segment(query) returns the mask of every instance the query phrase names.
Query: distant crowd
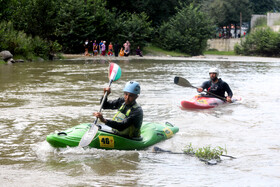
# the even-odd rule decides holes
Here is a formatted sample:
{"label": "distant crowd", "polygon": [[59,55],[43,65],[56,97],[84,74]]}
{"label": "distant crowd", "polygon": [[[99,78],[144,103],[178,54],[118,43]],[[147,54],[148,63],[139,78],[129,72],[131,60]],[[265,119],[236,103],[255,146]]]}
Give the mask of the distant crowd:
{"label": "distant crowd", "polygon": [[[116,56],[114,57],[123,56],[128,57],[131,53],[130,45],[131,47],[131,45],[129,41],[127,41],[121,46],[117,43],[116,42],[113,46],[112,42],[109,43],[108,48],[106,48],[106,41],[101,40],[100,43],[97,43],[96,40],[92,41],[90,41],[87,39],[84,44],[85,50],[84,56],[98,56],[96,55],[104,56]],[[139,46],[138,47],[136,50],[136,55],[138,55],[142,57],[142,52]]]}
{"label": "distant crowd", "polygon": [[[220,39],[236,38],[240,38],[241,36],[239,32],[236,36],[233,36],[231,32],[230,32],[228,36],[224,31],[223,33],[219,32],[218,37]],[[247,36],[246,35],[246,32],[244,30],[242,38],[243,37]]]}

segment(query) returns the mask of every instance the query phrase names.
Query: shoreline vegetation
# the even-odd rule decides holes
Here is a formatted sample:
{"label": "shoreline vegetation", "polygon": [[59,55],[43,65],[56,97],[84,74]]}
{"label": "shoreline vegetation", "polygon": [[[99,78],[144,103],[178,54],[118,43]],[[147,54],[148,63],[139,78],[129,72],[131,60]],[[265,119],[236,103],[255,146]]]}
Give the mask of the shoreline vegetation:
{"label": "shoreline vegetation", "polygon": [[[146,59],[148,56],[148,59],[154,58],[158,58],[169,57],[169,58],[176,57],[176,58],[185,57],[191,58],[193,57],[185,53],[165,50],[158,47],[151,45],[149,45],[145,47],[144,46],[143,51],[144,57],[141,57],[134,55],[130,55],[129,58],[125,57],[119,57],[109,56],[101,57],[99,54],[96,56],[84,56],[84,53],[76,54],[65,54],[57,53],[56,55],[56,59],[70,59],[75,58],[73,59],[80,58],[86,58],[103,59],[107,58],[111,59],[113,58],[121,60],[128,59],[136,59],[139,57],[139,59]],[[218,55],[222,56],[227,55],[235,55],[234,51],[228,51],[230,52],[224,51],[207,51],[203,54],[208,55]],[[38,58],[34,57],[33,59],[26,59],[25,57],[15,54],[14,53],[14,58],[15,60],[19,59],[23,59],[23,60],[28,62],[30,61],[34,61],[36,62]],[[0,59],[0,64],[2,64],[6,63],[5,61],[1,60]],[[200,58],[204,57],[200,54]],[[92,52],[88,52],[91,54],[92,55]]]}
{"label": "shoreline vegetation", "polygon": [[153,46],[148,46],[143,49],[143,57],[138,56],[134,55],[130,55],[127,57],[123,57],[117,56],[119,57],[111,56],[99,56],[101,55],[93,56],[84,56],[84,54],[61,54],[64,60],[65,59],[88,60],[117,60],[115,61],[132,60],[136,59],[143,60],[168,60],[187,61],[185,60],[192,61],[210,61],[215,62],[219,61],[240,62],[280,62],[280,58],[274,57],[265,57],[249,56],[245,56],[237,55],[232,51],[226,52],[228,51],[207,51],[203,53],[205,54],[198,56],[190,56],[183,53],[176,52],[172,51],[167,51],[157,47]]}
{"label": "shoreline vegetation", "polygon": [[[160,48],[153,46],[148,46],[143,49],[143,57],[135,55],[131,55],[127,57],[103,56],[98,55],[96,56],[85,56],[84,53],[78,54],[64,54],[58,53],[56,59],[62,59],[68,60],[66,59],[85,60],[114,60],[118,61],[139,59],[140,60],[175,60],[204,61],[214,61],[212,62],[221,61],[225,61],[238,62],[242,61],[253,62],[280,62],[280,58],[274,57],[265,57],[249,56],[245,56],[237,55],[232,51],[205,51],[203,55],[197,56],[190,56],[184,53],[177,52],[164,50]],[[5,64],[6,62],[0,59],[0,64]],[[17,59],[16,55],[13,59]],[[29,61],[25,59],[27,62]],[[37,60],[32,60],[35,61]]]}

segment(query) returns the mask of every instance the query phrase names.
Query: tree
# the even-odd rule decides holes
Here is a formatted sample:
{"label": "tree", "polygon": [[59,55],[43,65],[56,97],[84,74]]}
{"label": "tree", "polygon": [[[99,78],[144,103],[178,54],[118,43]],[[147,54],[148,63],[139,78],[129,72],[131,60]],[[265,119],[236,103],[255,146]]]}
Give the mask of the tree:
{"label": "tree", "polygon": [[178,10],[177,14],[173,16],[170,20],[162,25],[159,30],[159,36],[158,45],[168,50],[175,50],[186,53],[192,55],[197,55],[201,54],[206,49],[207,45],[207,41],[213,34],[214,30],[214,26],[211,21],[204,13],[199,10],[199,7],[195,7],[192,3],[190,6],[182,5],[182,8]]}
{"label": "tree", "polygon": [[61,1],[59,5],[59,9],[57,17],[56,30],[56,35],[57,39],[63,46],[63,51],[68,52],[74,53],[83,51],[83,44],[86,39],[92,40],[96,39],[100,39],[105,40],[107,37],[107,33],[111,32],[109,31],[109,25],[113,23],[113,17],[112,13],[105,9],[105,5],[104,1],[100,0],[89,0],[85,3],[84,1],[76,0],[68,0],[64,1]]}
{"label": "tree", "polygon": [[132,51],[136,50],[137,46],[143,47],[145,46],[147,42],[150,38],[153,30],[151,26],[151,22],[148,21],[148,17],[145,13],[137,14],[136,14],[125,13],[121,15],[116,19],[116,23],[112,29],[113,33],[115,33],[115,41],[116,41],[120,44],[124,43],[127,40],[129,40],[132,46],[131,47]]}
{"label": "tree", "polygon": [[9,21],[9,19],[12,13],[12,11],[10,7],[11,7],[11,0],[0,0],[0,20],[3,21]]}
{"label": "tree", "polygon": [[14,9],[11,17],[16,30],[22,30],[28,34],[30,34],[33,36],[40,36],[40,37],[45,39],[52,40],[54,35],[55,27],[56,20],[55,20],[57,8],[55,0],[47,0],[49,1],[41,0],[12,0],[13,7]]}
{"label": "tree", "polygon": [[[152,21],[151,23],[153,27],[159,26],[163,21],[167,21],[170,17],[174,15],[176,12],[175,8],[180,5],[179,4],[180,0],[136,0],[138,1],[132,0],[107,0],[107,6],[105,6],[109,9],[116,8],[117,12],[120,14],[127,12],[133,14],[135,13],[138,14],[145,12],[148,17],[149,17],[148,21]],[[193,0],[188,0],[191,1]]]}
{"label": "tree", "polygon": [[[211,2],[207,2],[209,3],[207,7],[208,14],[213,18],[215,22],[218,27],[222,28],[227,25],[227,29],[230,29],[232,23],[237,29],[237,25],[240,25],[240,12],[242,15],[242,22],[246,22],[250,21],[251,17],[251,4],[249,0],[215,0]],[[229,34],[231,30],[227,30],[227,34]]]}
{"label": "tree", "polygon": [[266,14],[268,12],[275,12],[275,11],[279,12],[280,10],[280,1],[278,0],[250,0],[250,1],[252,5],[252,10],[253,14]]}

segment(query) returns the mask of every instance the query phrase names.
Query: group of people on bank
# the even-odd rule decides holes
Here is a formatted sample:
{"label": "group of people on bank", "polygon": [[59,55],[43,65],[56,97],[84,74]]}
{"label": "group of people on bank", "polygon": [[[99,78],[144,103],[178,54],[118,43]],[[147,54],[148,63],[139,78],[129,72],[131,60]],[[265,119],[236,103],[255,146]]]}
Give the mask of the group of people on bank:
{"label": "group of people on bank", "polygon": [[[108,48],[106,47],[107,45],[106,41],[101,40],[98,44],[96,40],[92,41],[90,41],[87,39],[84,44],[85,52],[84,56],[91,56],[91,50],[92,52],[92,56],[98,56],[96,55],[105,56],[116,56],[114,57],[122,56],[120,57],[124,56],[128,57],[131,53],[131,45],[129,41],[127,40],[121,47],[118,43],[114,43],[114,46],[112,42],[109,43]],[[139,45],[136,50],[136,55],[143,56]]]}
{"label": "group of people on bank", "polygon": [[[93,114],[95,117],[99,118],[101,122],[108,126],[112,128],[115,133],[121,136],[132,139],[136,139],[141,137],[140,130],[142,124],[143,118],[143,111],[140,105],[135,101],[139,97],[141,88],[139,83],[135,81],[130,81],[126,83],[126,84],[123,90],[124,96],[119,98],[115,100],[108,101],[106,97],[104,102],[103,109],[114,109],[118,110],[114,117],[110,120],[105,118],[101,112],[96,112]],[[219,96],[225,98],[227,102],[232,102],[231,98],[232,98],[233,94],[228,84],[220,78],[218,78],[219,74],[219,69],[215,68],[210,68],[209,73],[210,80],[204,82],[197,90],[199,92],[203,92],[203,90],[207,90],[207,91]],[[108,96],[111,92],[111,90],[108,86],[108,88],[104,88],[104,93],[107,92]],[[227,96],[224,94],[227,93]]]}

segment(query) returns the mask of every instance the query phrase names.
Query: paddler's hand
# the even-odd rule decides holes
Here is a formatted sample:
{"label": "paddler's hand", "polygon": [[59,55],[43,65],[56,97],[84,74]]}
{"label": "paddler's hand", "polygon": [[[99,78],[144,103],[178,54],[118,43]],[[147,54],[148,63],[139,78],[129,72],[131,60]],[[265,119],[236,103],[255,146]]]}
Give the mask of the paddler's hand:
{"label": "paddler's hand", "polygon": [[227,102],[232,103],[231,97],[227,96],[226,98]]}
{"label": "paddler's hand", "polygon": [[99,118],[102,123],[106,123],[107,122],[106,118],[105,120],[102,114],[103,113],[97,112],[96,112],[92,114],[94,115],[94,116],[98,118]]}
{"label": "paddler's hand", "polygon": [[106,91],[108,96],[111,92],[111,88],[109,87],[105,88],[104,89],[104,93],[105,95]]}
{"label": "paddler's hand", "polygon": [[200,87],[198,88],[197,89],[198,92],[202,92],[203,90],[204,89]]}

